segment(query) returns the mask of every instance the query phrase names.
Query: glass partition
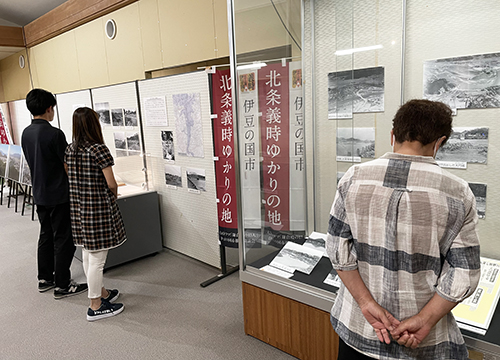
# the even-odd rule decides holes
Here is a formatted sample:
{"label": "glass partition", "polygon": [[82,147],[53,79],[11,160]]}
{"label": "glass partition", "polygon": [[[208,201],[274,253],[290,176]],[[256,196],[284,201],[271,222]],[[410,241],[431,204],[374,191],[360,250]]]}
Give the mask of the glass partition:
{"label": "glass partition", "polygon": [[[233,58],[237,73],[235,84],[240,180],[244,236],[241,245],[243,280],[329,312],[337,287],[328,258],[314,251],[321,249],[321,237],[327,232],[329,216],[338,181],[351,166],[377,158],[390,151],[392,119],[400,105],[413,98],[425,98],[445,102],[455,111],[453,135],[436,156],[440,166],[467,181],[476,197],[482,257],[500,259],[500,248],[495,245],[500,219],[494,208],[500,193],[495,181],[499,172],[499,152],[495,141],[490,141],[500,130],[500,42],[492,34],[496,33],[496,20],[500,15],[500,3],[494,2],[399,0],[295,0],[250,2],[234,0],[231,29],[234,36]],[[469,344],[472,338],[496,344],[492,332],[480,338],[465,331]]]}
{"label": "glass partition", "polygon": [[242,215],[245,242],[243,254],[247,265],[258,269],[270,263],[280,249],[288,242],[303,243],[306,232],[305,153],[304,112],[305,108],[302,73],[302,47],[301,4],[300,0],[250,2],[239,0],[234,2],[235,47],[237,76],[234,82],[237,101],[237,124],[234,130],[238,132]]}

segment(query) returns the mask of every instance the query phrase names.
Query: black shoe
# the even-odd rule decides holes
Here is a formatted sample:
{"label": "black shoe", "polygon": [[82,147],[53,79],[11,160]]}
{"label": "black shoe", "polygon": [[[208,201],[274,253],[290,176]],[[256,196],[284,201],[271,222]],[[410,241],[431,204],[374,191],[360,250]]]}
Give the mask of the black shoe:
{"label": "black shoe", "polygon": [[107,301],[103,298],[101,298],[101,307],[97,310],[93,310],[89,307],[87,314],[87,321],[94,321],[105,318],[114,316],[120,314],[124,309],[124,305],[120,303],[113,304]]}
{"label": "black shoe", "polygon": [[118,290],[116,289],[107,289],[108,293],[108,295],[106,298],[102,298],[105,300],[111,303],[116,301],[118,298],[120,294]]}
{"label": "black shoe", "polygon": [[56,299],[60,299],[71,296],[79,294],[86,291],[88,287],[86,283],[80,284],[75,283],[77,282],[71,281],[67,288],[61,289],[63,288],[56,287],[54,291],[54,298]]}
{"label": "black shoe", "polygon": [[40,293],[46,292],[47,291],[53,288],[55,288],[55,285],[53,281],[41,280],[39,280],[38,285],[38,289]]}

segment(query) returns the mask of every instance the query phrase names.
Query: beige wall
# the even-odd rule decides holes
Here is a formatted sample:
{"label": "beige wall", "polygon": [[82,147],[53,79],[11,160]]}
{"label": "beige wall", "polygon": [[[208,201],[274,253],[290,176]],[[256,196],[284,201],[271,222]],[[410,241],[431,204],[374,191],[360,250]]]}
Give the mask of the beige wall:
{"label": "beige wall", "polygon": [[[206,0],[188,1],[166,0],[141,0],[128,6],[69,31],[34,47],[29,50],[34,86],[45,88],[55,93],[65,92],[102,86],[136,80],[145,78],[147,72],[217,59],[225,58],[229,55],[226,0]],[[290,44],[290,40],[273,9],[267,5],[236,13],[236,25],[246,31],[239,31],[239,52],[248,52]],[[21,71],[17,65],[17,54],[12,59],[8,58],[0,61],[1,76],[4,89],[3,101],[22,99],[30,88],[28,71]],[[278,9],[300,42],[300,24],[289,20],[289,14],[300,8],[300,0],[277,2]],[[117,26],[117,34],[115,40],[109,40],[105,35],[104,30],[105,22],[109,19],[114,19]]]}
{"label": "beige wall", "polygon": [[24,98],[27,93],[30,89],[29,68],[26,61],[25,69],[21,69],[19,65],[19,56],[22,55],[26,56],[26,51],[23,50],[0,61],[0,102],[5,102],[11,100]]}
{"label": "beige wall", "polygon": [[[292,53],[297,54],[295,45],[282,24],[273,7],[267,2],[262,5],[253,7],[249,6],[250,3],[244,0],[235,0],[235,7],[236,52],[240,54],[292,44]],[[300,15],[300,0],[288,0],[286,1],[276,2],[276,6],[284,22],[300,45],[301,39],[301,30]]]}
{"label": "beige wall", "polygon": [[[55,93],[71,91],[136,80],[145,78],[145,72],[224,57],[228,57],[226,0],[204,0],[179,2],[174,0],[140,0],[140,1],[60,35],[30,49],[34,87],[46,88]],[[10,101],[23,98],[30,87],[29,76],[18,70],[16,54],[15,61],[9,58],[0,61],[1,76],[4,89],[3,101]],[[111,41],[105,36],[104,27],[107,19],[114,19],[117,25],[117,37]]]}

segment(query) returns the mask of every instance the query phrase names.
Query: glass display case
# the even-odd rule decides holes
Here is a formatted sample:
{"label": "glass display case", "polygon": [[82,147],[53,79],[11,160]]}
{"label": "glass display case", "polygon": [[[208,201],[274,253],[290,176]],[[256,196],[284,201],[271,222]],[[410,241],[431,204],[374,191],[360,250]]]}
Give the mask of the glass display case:
{"label": "glass display case", "polygon": [[[440,150],[436,157],[440,165],[468,182],[476,197],[479,218],[478,225],[481,243],[481,256],[500,260],[500,248],[495,245],[500,220],[493,208],[500,193],[494,180],[500,172],[496,158],[500,155],[494,141],[489,141],[500,129],[500,44],[496,38],[484,35],[496,33],[495,15],[500,15],[500,3],[457,1],[449,0],[431,3],[420,0],[363,1],[359,0],[288,0],[251,3],[241,0],[232,0],[230,10],[230,41],[233,70],[238,157],[241,202],[240,237],[240,276],[242,281],[328,312],[335,298],[336,285],[327,279],[332,268],[328,258],[317,254],[322,233],[327,233],[329,216],[338,181],[350,166],[377,158],[391,151],[390,135],[393,117],[400,105],[413,98],[424,98],[446,102],[454,111],[453,134],[446,147]],[[496,323],[494,318],[489,332],[483,337],[464,330],[468,344],[490,353],[500,353],[500,344],[491,338]]]}

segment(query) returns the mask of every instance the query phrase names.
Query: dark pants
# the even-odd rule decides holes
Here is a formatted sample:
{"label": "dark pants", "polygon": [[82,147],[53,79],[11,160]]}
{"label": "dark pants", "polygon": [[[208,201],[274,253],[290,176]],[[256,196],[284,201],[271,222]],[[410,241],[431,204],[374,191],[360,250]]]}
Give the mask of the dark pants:
{"label": "dark pants", "polygon": [[367,356],[357,351],[348,345],[341,339],[339,337],[339,351],[337,360],[372,360],[373,358]]}
{"label": "dark pants", "polygon": [[70,267],[76,249],[72,239],[70,213],[70,207],[69,202],[53,206],[45,206],[37,205],[37,212],[40,224],[40,231],[37,256],[38,260],[38,280],[54,281],[56,286],[62,288],[68,287],[71,277]]}

